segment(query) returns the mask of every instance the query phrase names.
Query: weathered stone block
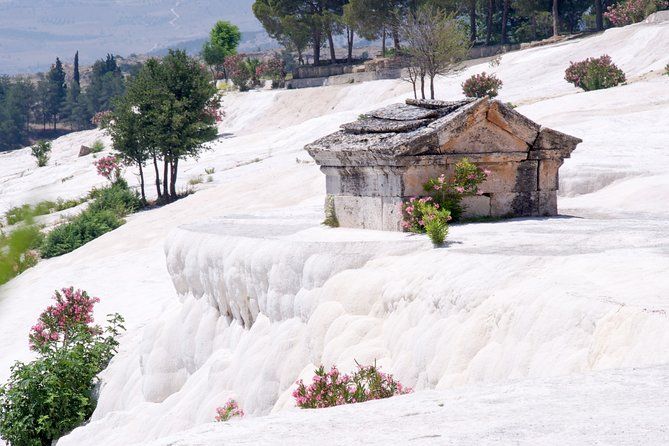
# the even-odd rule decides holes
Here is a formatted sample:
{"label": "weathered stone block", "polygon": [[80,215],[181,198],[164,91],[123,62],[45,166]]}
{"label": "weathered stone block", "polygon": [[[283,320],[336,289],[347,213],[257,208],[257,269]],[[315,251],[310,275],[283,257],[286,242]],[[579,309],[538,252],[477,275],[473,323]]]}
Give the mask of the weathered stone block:
{"label": "weathered stone block", "polygon": [[379,230],[383,228],[383,199],[379,197],[334,196],[334,202],[335,212],[340,226],[344,227]]}
{"label": "weathered stone block", "polygon": [[559,187],[559,167],[563,164],[562,160],[543,159],[539,161],[538,180],[538,189],[541,191],[557,191]]}
{"label": "weathered stone block", "polygon": [[491,215],[491,201],[490,197],[486,196],[473,196],[469,197],[465,197],[462,201],[462,204],[466,207],[463,213],[463,217],[467,218],[474,217],[485,217]]}
{"label": "weathered stone block", "polygon": [[538,191],[539,203],[539,207],[538,214],[541,216],[553,216],[558,215],[557,199],[557,195],[555,191]]}

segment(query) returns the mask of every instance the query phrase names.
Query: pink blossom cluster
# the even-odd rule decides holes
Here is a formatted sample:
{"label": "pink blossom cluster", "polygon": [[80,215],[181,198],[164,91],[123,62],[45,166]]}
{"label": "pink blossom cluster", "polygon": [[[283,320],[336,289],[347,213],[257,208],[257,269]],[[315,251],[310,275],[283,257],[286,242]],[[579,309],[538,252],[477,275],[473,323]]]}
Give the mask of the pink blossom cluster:
{"label": "pink blossom cluster", "polygon": [[301,380],[296,381],[297,387],[292,393],[299,408],[322,408],[354,403],[411,393],[413,389],[403,386],[390,375],[383,373],[375,366],[364,366],[358,365],[358,370],[351,374],[342,374],[335,365],[327,373],[322,365],[315,371],[315,375],[312,379],[312,383],[308,386]]}
{"label": "pink blossom cluster", "polygon": [[493,74],[488,75],[484,71],[483,73],[474,75],[469,78],[462,84],[463,92],[466,97],[476,98],[480,98],[488,96],[492,98],[498,96],[498,91],[504,83]]}
{"label": "pink blossom cluster", "polygon": [[58,347],[60,341],[64,346],[74,336],[83,330],[91,334],[100,333],[100,327],[90,325],[94,322],[93,315],[93,306],[99,302],[99,298],[89,296],[87,292],[70,287],[55,291],[53,298],[57,304],[48,306],[40,316],[37,323],[32,327],[29,336],[31,350],[41,352]]}
{"label": "pink blossom cluster", "polygon": [[413,197],[401,205],[402,219],[401,226],[404,230],[416,232],[425,232],[425,223],[443,217],[451,220],[450,213],[447,218],[445,211],[452,213],[454,204],[458,205],[463,196],[480,195],[484,193],[480,187],[490,174],[489,170],[478,167],[465,158],[455,164],[455,171],[452,177],[448,178],[445,173],[435,178],[431,178],[423,185],[423,189],[429,195],[422,197]]}
{"label": "pink blossom cluster", "polygon": [[99,128],[105,128],[111,119],[112,113],[110,110],[98,112],[90,119],[92,124]]}
{"label": "pink blossom cluster", "polygon": [[118,157],[114,155],[110,155],[108,156],[102,157],[93,163],[96,168],[99,175],[102,176],[108,180],[113,181],[119,178],[122,165]]}
{"label": "pink blossom cluster", "polygon": [[648,13],[651,11],[664,9],[669,6],[668,0],[628,0],[608,6],[607,11],[603,14],[611,23],[612,25],[617,27],[624,26],[643,21]]}
{"label": "pink blossom cluster", "polygon": [[205,113],[210,116],[214,118],[215,122],[218,123],[222,122],[223,118],[225,115],[223,111],[218,105],[219,104],[211,104],[205,109]]}
{"label": "pink blossom cluster", "polygon": [[285,63],[278,54],[271,58],[261,63],[256,69],[256,77],[258,78],[265,77],[270,79],[275,82],[280,82],[285,80],[287,74],[285,70]]}
{"label": "pink blossom cluster", "polygon": [[626,80],[624,72],[613,63],[611,57],[605,54],[597,58],[588,58],[579,62],[570,62],[570,66],[565,70],[565,80],[586,91],[608,88],[618,85]]}
{"label": "pink blossom cluster", "polygon": [[223,406],[216,409],[217,414],[214,421],[224,422],[229,420],[234,417],[242,417],[245,415],[243,410],[239,408],[238,403],[233,399],[229,399],[227,403]]}

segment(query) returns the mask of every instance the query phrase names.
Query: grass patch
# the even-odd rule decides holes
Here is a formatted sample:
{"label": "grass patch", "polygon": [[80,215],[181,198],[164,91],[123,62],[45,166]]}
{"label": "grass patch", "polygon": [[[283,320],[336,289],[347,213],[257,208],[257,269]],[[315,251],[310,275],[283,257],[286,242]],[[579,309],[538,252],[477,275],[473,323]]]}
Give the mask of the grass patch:
{"label": "grass patch", "polygon": [[5,214],[5,222],[10,226],[18,223],[24,221],[29,218],[45,215],[75,207],[88,199],[86,198],[80,198],[82,199],[67,200],[59,199],[55,201],[50,201],[46,200],[38,203],[32,206],[27,204],[17,207],[10,208]]}

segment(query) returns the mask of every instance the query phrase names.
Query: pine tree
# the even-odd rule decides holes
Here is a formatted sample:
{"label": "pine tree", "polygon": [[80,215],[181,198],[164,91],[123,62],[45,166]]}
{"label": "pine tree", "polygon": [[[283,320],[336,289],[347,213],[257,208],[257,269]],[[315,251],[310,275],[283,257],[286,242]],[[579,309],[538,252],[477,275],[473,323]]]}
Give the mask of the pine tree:
{"label": "pine tree", "polygon": [[61,62],[59,58],[56,58],[56,62],[51,68],[47,76],[47,95],[45,111],[47,115],[51,120],[53,124],[53,129],[55,130],[61,113],[62,113],[66,97],[65,73]]}
{"label": "pine tree", "polygon": [[80,82],[79,63],[79,55],[78,51],[75,53],[74,62],[73,82],[80,86]]}

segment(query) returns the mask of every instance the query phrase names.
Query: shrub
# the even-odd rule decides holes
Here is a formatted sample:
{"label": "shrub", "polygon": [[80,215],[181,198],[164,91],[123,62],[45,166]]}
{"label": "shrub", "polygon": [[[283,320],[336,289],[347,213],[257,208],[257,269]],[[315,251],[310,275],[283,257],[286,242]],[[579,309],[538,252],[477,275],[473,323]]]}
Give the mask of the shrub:
{"label": "shrub", "polygon": [[565,80],[586,91],[610,88],[618,85],[626,81],[624,72],[616,66],[608,55],[603,55],[598,58],[591,58],[578,62],[571,62],[569,67],[565,70]]}
{"label": "shrub", "polygon": [[607,11],[603,14],[611,23],[612,25],[617,27],[624,26],[643,21],[649,15],[658,10],[666,8],[669,4],[666,0],[628,0],[608,6]]}
{"label": "shrub", "polygon": [[252,73],[249,66],[246,62],[244,54],[230,56],[225,58],[224,65],[228,76],[237,87],[242,91],[247,91],[249,88],[249,82],[255,75],[255,71]]}
{"label": "shrub", "polygon": [[469,78],[462,84],[463,92],[466,97],[476,98],[480,98],[488,96],[492,98],[498,96],[498,90],[502,87],[503,83],[493,74],[488,75],[484,71],[483,73],[474,75]]}
{"label": "shrub", "polygon": [[94,141],[90,148],[91,149],[91,153],[98,153],[102,152],[105,148],[105,147],[104,143],[100,140],[99,139]]}
{"label": "shrub", "polygon": [[42,167],[46,166],[50,157],[51,149],[51,142],[46,140],[38,140],[31,148],[31,152],[33,156],[36,159],[38,167]]}
{"label": "shrub", "polygon": [[131,191],[125,181],[121,178],[108,187],[91,191],[90,196],[93,200],[87,210],[75,217],[70,221],[52,230],[47,236],[40,249],[41,255],[46,258],[54,257],[68,253],[80,247],[94,239],[121,226],[124,222],[123,217],[138,210],[142,207],[142,202],[135,192]]}
{"label": "shrub", "polygon": [[32,225],[29,218],[23,223],[25,223],[8,234],[0,233],[0,286],[26,270],[36,265],[39,259],[38,249],[44,238],[38,227]]}
{"label": "shrub", "polygon": [[297,406],[301,408],[322,408],[367,401],[395,396],[413,392],[412,388],[405,388],[391,376],[382,372],[375,366],[362,366],[358,364],[358,370],[351,375],[341,374],[335,365],[327,373],[322,365],[316,370],[311,385],[306,386],[301,379],[296,382],[297,386],[293,393]]}
{"label": "shrub", "polygon": [[665,67],[665,73],[668,77],[669,75],[669,62]]}
{"label": "shrub", "polygon": [[96,212],[107,210],[114,212],[117,216],[122,217],[135,212],[143,207],[141,199],[135,192],[130,190],[124,179],[120,178],[109,187],[91,190],[90,196],[93,200],[88,209],[91,211]]}
{"label": "shrub", "polygon": [[96,168],[98,175],[102,176],[110,181],[114,181],[119,179],[121,172],[122,164],[118,156],[114,155],[110,155],[101,158],[93,162],[93,163]]}
{"label": "shrub", "polygon": [[244,411],[239,408],[238,404],[235,400],[229,399],[227,403],[223,406],[216,409],[217,414],[215,418],[216,421],[221,422],[229,421],[233,417],[244,417]]}
{"label": "shrub", "polygon": [[334,228],[339,227],[338,219],[336,213],[335,204],[335,200],[333,195],[327,195],[325,199],[324,210],[325,218],[322,224]]}
{"label": "shrub", "polygon": [[46,446],[84,422],[92,413],[95,407],[92,392],[97,374],[105,368],[116,351],[118,344],[117,338],[123,328],[123,319],[117,314],[108,316],[109,325],[103,330],[99,325],[93,325],[93,307],[100,299],[90,297],[85,291],[65,288],[55,294],[56,305],[50,306],[41,314],[29,337],[31,349],[38,353],[38,358],[30,363],[17,362],[12,366],[10,378],[6,384],[0,387],[0,437],[14,446]]}
{"label": "shrub", "polygon": [[48,234],[40,250],[41,254],[44,258],[49,258],[59,256],[70,252],[99,237],[104,234],[113,230],[121,226],[124,222],[117,214],[112,211],[107,210],[95,212],[87,210],[69,222],[54,229]]}
{"label": "shrub", "polygon": [[112,113],[111,109],[106,111],[101,111],[96,113],[91,119],[91,123],[97,127],[102,129],[107,128],[112,118]]}
{"label": "shrub", "polygon": [[257,68],[256,77],[261,78],[267,78],[271,80],[272,84],[272,88],[284,88],[286,76],[287,75],[284,61],[279,54],[275,54],[272,58],[260,64]]}

